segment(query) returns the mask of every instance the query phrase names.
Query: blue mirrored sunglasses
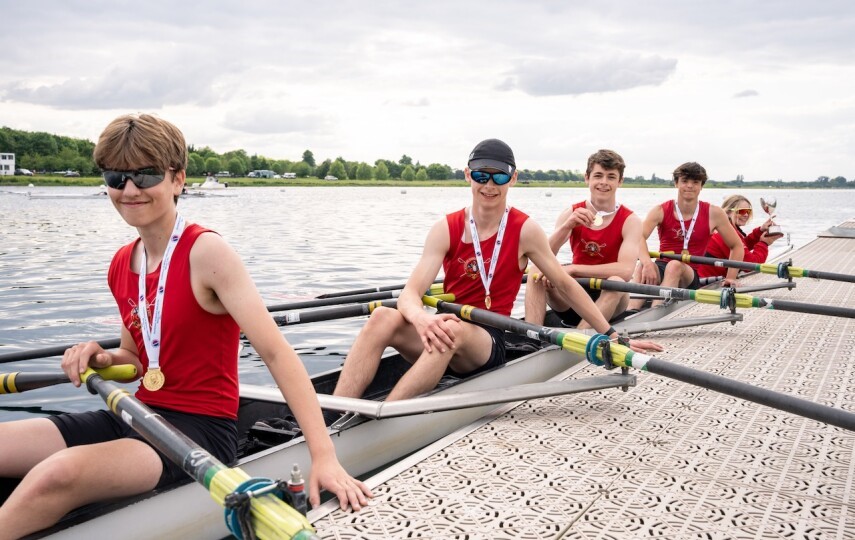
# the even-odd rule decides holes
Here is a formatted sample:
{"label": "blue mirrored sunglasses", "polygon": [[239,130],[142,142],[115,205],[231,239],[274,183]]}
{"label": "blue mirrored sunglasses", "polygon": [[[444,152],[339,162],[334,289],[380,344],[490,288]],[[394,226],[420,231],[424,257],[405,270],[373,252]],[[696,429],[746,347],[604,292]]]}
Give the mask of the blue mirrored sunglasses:
{"label": "blue mirrored sunglasses", "polygon": [[489,172],[477,170],[470,172],[471,179],[480,184],[486,184],[491,178],[496,185],[502,185],[507,184],[510,180],[512,175],[501,172]]}

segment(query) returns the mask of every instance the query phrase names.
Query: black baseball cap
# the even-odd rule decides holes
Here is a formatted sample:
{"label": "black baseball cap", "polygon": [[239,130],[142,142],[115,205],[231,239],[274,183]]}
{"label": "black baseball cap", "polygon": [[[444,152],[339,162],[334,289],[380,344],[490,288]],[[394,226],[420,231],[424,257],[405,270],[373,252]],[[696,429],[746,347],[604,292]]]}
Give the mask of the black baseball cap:
{"label": "black baseball cap", "polygon": [[514,155],[512,149],[505,143],[498,139],[489,139],[479,142],[469,156],[468,166],[470,170],[476,170],[486,168],[491,168],[500,170],[512,175],[516,169]]}

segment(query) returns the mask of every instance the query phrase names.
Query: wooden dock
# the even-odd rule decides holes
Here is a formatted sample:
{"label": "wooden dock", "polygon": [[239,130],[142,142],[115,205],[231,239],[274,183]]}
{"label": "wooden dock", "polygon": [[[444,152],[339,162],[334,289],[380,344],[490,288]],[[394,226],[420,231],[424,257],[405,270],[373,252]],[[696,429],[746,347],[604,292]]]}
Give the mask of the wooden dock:
{"label": "wooden dock", "polygon": [[[532,401],[507,406],[368,480],[377,497],[360,513],[344,513],[331,501],[309,514],[323,539],[415,538],[474,539],[621,539],[653,537],[663,539],[855,539],[855,433],[644,372],[637,372],[639,385],[628,392],[609,390]],[[744,321],[649,334],[667,348],[661,358],[842,409],[855,410],[855,320],[760,309],[743,310]],[[789,255],[795,266],[840,273],[855,274],[855,222],[847,222]],[[756,296],[855,308],[855,284],[799,278],[795,289],[763,291]],[[692,317],[721,313],[717,306],[692,304],[669,318]],[[573,369],[568,377],[581,378],[603,373],[601,369],[588,365]],[[741,279],[742,286],[776,282],[775,276],[760,274]]]}

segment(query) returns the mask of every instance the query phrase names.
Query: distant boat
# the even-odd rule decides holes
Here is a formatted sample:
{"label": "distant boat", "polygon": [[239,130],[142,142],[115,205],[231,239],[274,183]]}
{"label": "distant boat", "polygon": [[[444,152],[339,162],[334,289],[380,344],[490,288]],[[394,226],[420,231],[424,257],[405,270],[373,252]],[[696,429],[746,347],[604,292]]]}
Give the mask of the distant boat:
{"label": "distant boat", "polygon": [[220,183],[218,179],[209,175],[204,182],[200,184],[195,183],[190,187],[200,189],[226,189],[228,186],[228,182]]}
{"label": "distant boat", "polygon": [[102,185],[98,192],[86,194],[60,193],[37,193],[27,192],[26,194],[29,199],[90,199],[106,197],[107,195],[106,187]]}

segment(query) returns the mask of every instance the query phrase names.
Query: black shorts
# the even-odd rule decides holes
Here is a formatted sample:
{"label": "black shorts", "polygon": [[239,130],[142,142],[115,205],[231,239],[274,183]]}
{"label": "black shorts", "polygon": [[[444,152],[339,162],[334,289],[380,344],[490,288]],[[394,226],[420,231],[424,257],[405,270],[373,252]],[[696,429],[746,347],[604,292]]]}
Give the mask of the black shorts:
{"label": "black shorts", "polygon": [[[560,320],[561,325],[570,328],[575,328],[582,321],[582,317],[572,309],[567,310],[562,312],[554,311],[553,312]],[[585,291],[592,300],[592,301],[596,302],[600,296],[602,291],[598,289],[592,289],[584,288]]]}
{"label": "black shorts", "polygon": [[465,323],[475,325],[481,327],[489,333],[492,339],[492,346],[490,356],[485,364],[469,372],[462,374],[456,372],[449,367],[447,372],[459,378],[468,377],[494,368],[502,365],[506,363],[506,350],[503,330],[470,321],[464,321]]}
{"label": "black shorts", "polygon": [[[693,272],[693,278],[690,284],[684,288],[693,290],[700,288],[700,284],[698,272],[695,268],[691,267]],[[665,268],[669,261],[665,261],[660,259],[654,261],[659,271],[660,279],[660,284],[664,276]]]}
{"label": "black shorts", "polygon": [[[229,465],[235,463],[237,451],[237,424],[235,420],[179,412],[160,408],[150,407],[173,426],[225,464]],[[100,443],[125,438],[137,439],[149,444],[145,439],[113,413],[105,409],[80,413],[69,413],[48,417],[58,428],[68,447]],[[190,477],[180,467],[155,448],[163,464],[163,470],[156,489]]]}

